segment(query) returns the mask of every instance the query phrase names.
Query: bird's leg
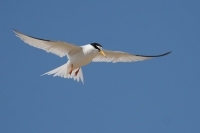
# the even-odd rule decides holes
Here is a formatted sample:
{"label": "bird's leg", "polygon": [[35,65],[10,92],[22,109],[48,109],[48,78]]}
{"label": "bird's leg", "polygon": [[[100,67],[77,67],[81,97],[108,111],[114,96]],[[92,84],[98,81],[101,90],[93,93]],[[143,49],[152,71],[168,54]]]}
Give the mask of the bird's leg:
{"label": "bird's leg", "polygon": [[79,67],[77,71],[76,70],[75,75],[76,77],[79,71],[80,67]]}
{"label": "bird's leg", "polygon": [[71,69],[69,73],[71,76],[71,74],[73,70],[73,63],[71,66]]}

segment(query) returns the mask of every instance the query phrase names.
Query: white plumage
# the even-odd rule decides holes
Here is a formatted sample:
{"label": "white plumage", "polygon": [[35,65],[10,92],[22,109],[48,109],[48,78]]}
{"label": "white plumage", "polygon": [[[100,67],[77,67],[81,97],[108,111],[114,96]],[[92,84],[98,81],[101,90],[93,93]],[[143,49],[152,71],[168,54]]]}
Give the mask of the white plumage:
{"label": "white plumage", "polygon": [[45,51],[50,52],[57,55],[61,57],[65,56],[69,57],[67,63],[59,67],[44,74],[42,75],[49,75],[54,74],[54,76],[59,76],[65,78],[72,78],[75,80],[84,82],[83,77],[83,75],[81,67],[90,63],[91,61],[96,62],[114,62],[112,63],[121,62],[129,62],[140,61],[156,57],[159,57],[164,56],[172,52],[169,52],[159,55],[152,56],[136,55],[118,51],[114,51],[102,50],[102,46],[101,45],[97,43],[93,43],[82,46],[78,46],[64,42],[58,41],[54,41],[41,39],[29,36],[21,33],[15,30],[14,31],[17,36],[21,39],[26,43],[34,47],[45,50]]}

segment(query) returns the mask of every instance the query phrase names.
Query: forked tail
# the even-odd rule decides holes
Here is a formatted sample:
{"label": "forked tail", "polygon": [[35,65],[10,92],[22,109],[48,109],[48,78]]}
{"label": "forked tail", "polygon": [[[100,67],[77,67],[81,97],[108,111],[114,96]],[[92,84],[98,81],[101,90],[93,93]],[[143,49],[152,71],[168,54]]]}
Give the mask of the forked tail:
{"label": "forked tail", "polygon": [[48,72],[41,75],[41,76],[46,75],[50,75],[54,74],[54,78],[55,76],[59,76],[65,78],[73,78],[73,79],[78,81],[78,83],[80,79],[84,85],[84,83],[82,69],[80,68],[78,73],[75,77],[75,73],[77,69],[78,71],[78,68],[72,71],[71,75],[69,74],[70,68],[71,70],[70,64],[68,61],[67,63],[59,67]]}

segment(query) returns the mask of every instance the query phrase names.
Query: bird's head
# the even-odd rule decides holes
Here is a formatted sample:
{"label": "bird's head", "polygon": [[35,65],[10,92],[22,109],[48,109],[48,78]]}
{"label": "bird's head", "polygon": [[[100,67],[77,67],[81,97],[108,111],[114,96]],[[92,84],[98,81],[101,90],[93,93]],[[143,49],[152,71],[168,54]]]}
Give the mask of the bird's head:
{"label": "bird's head", "polygon": [[89,45],[91,45],[97,50],[104,56],[106,57],[105,53],[103,52],[102,47],[100,44],[96,43],[92,43]]}

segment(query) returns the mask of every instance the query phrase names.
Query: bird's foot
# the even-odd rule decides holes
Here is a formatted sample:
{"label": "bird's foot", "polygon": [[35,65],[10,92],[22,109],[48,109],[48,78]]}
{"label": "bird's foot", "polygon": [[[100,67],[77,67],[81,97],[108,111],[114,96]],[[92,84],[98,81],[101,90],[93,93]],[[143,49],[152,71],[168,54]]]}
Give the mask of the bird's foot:
{"label": "bird's foot", "polygon": [[71,75],[73,70],[70,70],[69,74]]}
{"label": "bird's foot", "polygon": [[77,76],[78,73],[80,68],[75,72],[75,76]]}
{"label": "bird's foot", "polygon": [[71,66],[71,69],[69,73],[71,76],[73,69],[73,63]]}

